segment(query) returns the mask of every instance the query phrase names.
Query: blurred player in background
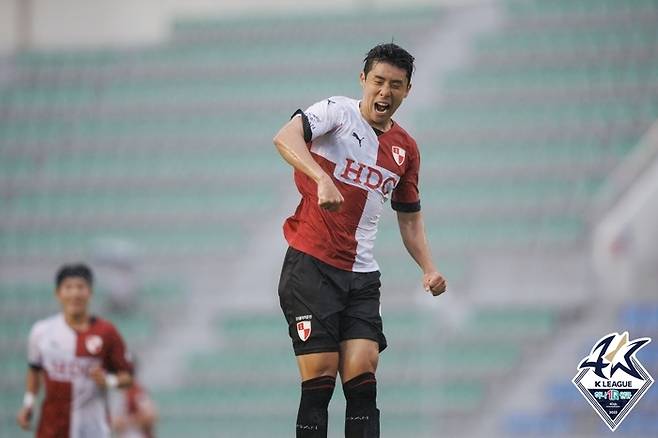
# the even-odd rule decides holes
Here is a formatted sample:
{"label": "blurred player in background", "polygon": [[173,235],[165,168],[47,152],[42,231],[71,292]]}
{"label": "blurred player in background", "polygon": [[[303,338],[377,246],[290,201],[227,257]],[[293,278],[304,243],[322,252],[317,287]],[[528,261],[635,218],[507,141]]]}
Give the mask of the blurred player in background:
{"label": "blurred player in background", "polygon": [[137,360],[132,359],[133,371],[133,381],[132,385],[122,391],[120,405],[117,412],[113,415],[112,422],[112,427],[115,438],[155,438],[155,425],[157,421],[157,412],[155,404],[146,391],[137,380],[136,376],[138,372]]}
{"label": "blurred player in background", "polygon": [[28,344],[28,365],[24,403],[17,416],[18,424],[25,430],[29,429],[35,401],[43,379],[45,392],[36,438],[101,438],[110,437],[106,391],[111,388],[125,388],[132,384],[131,366],[126,357],[124,342],[117,330],[110,322],[89,314],[89,303],[92,295],[93,275],[89,267],[82,264],[62,266],[56,276],[56,296],[61,308],[61,313],[36,322],[31,329]]}
{"label": "blurred player in background", "polygon": [[379,413],[376,403],[376,370],[380,353],[386,346],[380,311],[380,272],[372,253],[378,222],[385,201],[390,198],[397,217],[404,246],[423,271],[423,288],[436,296],[445,291],[445,281],[434,265],[427,242],[420,207],[418,180],[420,158],[415,140],[393,120],[392,116],[410,91],[414,57],[396,44],[382,44],[371,49],[364,60],[364,68],[360,75],[363,95],[360,101],[344,97],[332,97],[314,104],[304,111],[298,110],[274,138],[274,143],[285,160],[295,168],[294,179],[302,198],[295,214],[284,223],[284,233],[289,246],[283,265],[279,287],[280,304],[287,320],[301,376],[301,395],[296,428],[297,437],[327,437],[327,409],[334,389],[336,374],[340,373],[346,400],[345,437],[379,437]]}

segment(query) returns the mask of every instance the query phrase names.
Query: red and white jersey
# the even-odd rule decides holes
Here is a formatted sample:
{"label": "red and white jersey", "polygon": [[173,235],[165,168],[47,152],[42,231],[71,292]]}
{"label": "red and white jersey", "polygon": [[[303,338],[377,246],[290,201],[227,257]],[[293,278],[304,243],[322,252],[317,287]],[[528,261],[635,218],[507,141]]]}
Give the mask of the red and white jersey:
{"label": "red and white jersey", "polygon": [[295,182],[302,198],[297,210],[284,224],[284,234],[289,245],[337,268],[357,272],[371,272],[379,269],[373,253],[378,223],[385,202],[391,198],[393,208],[398,211],[413,212],[420,210],[418,179],[420,160],[418,148],[413,138],[395,122],[387,132],[377,133],[360,114],[359,101],[345,97],[332,97],[311,105],[306,111],[297,111],[294,116],[302,117],[305,137],[312,156],[332,179],[345,199],[340,212],[330,212],[319,207],[317,203],[317,185],[311,178],[295,170]]}
{"label": "red and white jersey", "polygon": [[109,418],[105,391],[100,389],[89,376],[89,370],[98,364],[108,372],[130,371],[131,367],[126,357],[124,342],[115,327],[110,322],[92,316],[88,330],[81,332],[76,331],[67,324],[62,313],[34,323],[29,336],[28,349],[28,361],[31,367],[43,370],[45,382],[45,394],[36,438],[99,438],[110,437]]}

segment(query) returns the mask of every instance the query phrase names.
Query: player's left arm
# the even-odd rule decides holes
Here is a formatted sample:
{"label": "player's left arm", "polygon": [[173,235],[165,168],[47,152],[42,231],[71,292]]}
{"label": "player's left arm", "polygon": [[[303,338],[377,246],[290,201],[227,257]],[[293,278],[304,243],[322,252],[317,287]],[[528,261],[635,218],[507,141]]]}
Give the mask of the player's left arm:
{"label": "player's left arm", "polygon": [[104,389],[113,388],[128,388],[132,383],[133,379],[131,374],[126,371],[122,371],[115,373],[110,373],[99,365],[91,369],[89,375],[99,387]]}
{"label": "player's left arm", "polygon": [[101,388],[105,389],[112,388],[126,388],[132,385],[133,381],[132,372],[132,365],[127,358],[125,344],[119,332],[113,327],[111,331],[108,335],[107,339],[109,346],[108,351],[104,358],[103,363],[91,369],[89,375],[92,380]]}
{"label": "player's left arm", "polygon": [[446,282],[443,276],[437,269],[432,260],[431,252],[427,240],[421,211],[409,212],[404,212],[398,211],[397,215],[400,232],[404,245],[411,256],[419,266],[423,272],[423,286],[427,292],[431,292],[435,297],[446,291]]}

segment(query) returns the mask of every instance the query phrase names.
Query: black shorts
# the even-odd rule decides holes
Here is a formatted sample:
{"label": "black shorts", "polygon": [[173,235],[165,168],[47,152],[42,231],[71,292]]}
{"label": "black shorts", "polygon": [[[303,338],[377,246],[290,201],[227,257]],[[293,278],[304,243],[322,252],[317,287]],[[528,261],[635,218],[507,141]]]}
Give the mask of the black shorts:
{"label": "black shorts", "polygon": [[380,313],[380,271],[364,273],[346,271],[336,268],[300,251],[290,247],[285,256],[278,289],[280,305],[289,326],[289,335],[292,339],[295,355],[323,352],[336,352],[340,350],[339,342],[349,339],[369,339],[378,342],[380,353],[387,345]]}

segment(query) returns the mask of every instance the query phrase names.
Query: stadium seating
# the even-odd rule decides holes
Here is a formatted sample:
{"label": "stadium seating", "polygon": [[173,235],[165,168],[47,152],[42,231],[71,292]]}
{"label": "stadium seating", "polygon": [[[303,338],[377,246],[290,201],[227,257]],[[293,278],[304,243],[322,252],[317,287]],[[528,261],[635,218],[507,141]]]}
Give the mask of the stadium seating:
{"label": "stadium seating", "polygon": [[[235,257],[248,242],[256,226],[288,195],[279,188],[290,173],[271,146],[272,135],[295,109],[337,92],[352,95],[358,92],[358,71],[365,46],[391,38],[391,23],[395,23],[394,38],[402,43],[419,37],[437,20],[435,8],[370,14],[367,18],[352,12],[287,18],[285,27],[280,17],[221,20],[187,20],[174,23],[172,40],[160,46],[135,49],[17,53],[12,60],[13,80],[0,89],[0,261],[50,267],[61,260],[85,258],[94,253],[99,240],[110,238],[132,243],[147,266],[155,260],[176,264],[182,260],[207,260],[216,265]],[[241,414],[204,415],[224,409],[243,409],[249,402],[267,406],[287,395],[281,388],[293,388],[288,397],[296,400],[289,349],[277,315],[277,338],[285,345],[265,375],[288,375],[288,380],[266,388],[241,390],[234,384],[223,392],[199,390],[204,383],[223,383],[217,372],[240,379],[254,360],[243,350],[233,358],[189,358],[194,378],[189,389],[154,392],[163,411],[162,436],[215,436],[220,424],[228,437],[245,428],[234,421]],[[0,382],[9,400],[0,420],[0,437],[14,430],[13,415],[19,401],[25,365],[24,346],[30,323],[56,310],[48,285],[1,287],[2,346],[10,347],[0,362],[4,372]],[[180,309],[181,287],[161,288],[162,279],[156,287],[145,286],[140,293],[138,314],[126,317],[110,314],[133,347],[159,341],[157,332],[163,321]],[[288,417],[275,412],[278,423],[266,415],[249,421],[253,436],[262,436],[264,430],[284,437],[289,430]],[[190,398],[208,403],[197,424],[197,434],[190,424],[190,410],[179,409]],[[337,37],[330,42],[322,40],[319,29],[331,30]],[[268,330],[268,325],[250,323],[245,326]],[[261,187],[257,190],[245,190],[245,182]],[[403,417],[396,425],[416,423]],[[344,31],[336,35],[337,24]]]}
{"label": "stadium seating", "polygon": [[[432,7],[375,12],[365,17],[360,11],[318,15],[182,20],[173,24],[171,40],[158,46],[132,49],[17,53],[11,60],[14,78],[0,88],[0,262],[50,269],[56,261],[90,256],[99,238],[116,238],[135,244],[144,263],[164,260],[181,270],[187,260],[205,260],[223,281],[233,274],[221,262],[238,258],[264,219],[277,220],[272,211],[287,198],[290,172],[271,146],[271,136],[295,109],[332,94],[359,95],[357,74],[365,47],[393,38],[403,46],[416,47],[441,25],[441,12]],[[442,77],[440,100],[408,115],[422,152],[422,204],[430,238],[442,270],[456,290],[468,281],[476,253],[544,253],[582,247],[587,241],[587,206],[612,168],[626,156],[658,113],[657,1],[575,0],[505,0],[505,27],[476,41],[471,65]],[[411,305],[383,309],[390,348],[382,355],[380,403],[385,436],[458,436],[485,407],[499,404],[498,382],[509,382],[536,346],[545,345],[561,330],[567,308],[539,306],[472,307],[462,328],[443,334],[443,320]],[[220,313],[217,318],[215,350],[185,357],[185,377],[171,388],[152,388],[161,412],[160,437],[289,436],[298,398],[297,374],[281,314],[273,308],[269,313]],[[48,284],[2,280],[0,293],[0,436],[14,436],[13,416],[22,392],[26,335],[31,322],[56,310]],[[549,409],[508,413],[495,432],[502,436],[565,436],[601,432],[598,420],[568,384],[551,381],[546,390]],[[186,287],[162,279],[143,282],[137,316],[112,316],[132,347],[158,343],[163,322],[184,305]],[[418,288],[418,268],[410,261],[400,262],[401,241],[392,214],[387,211],[378,234],[377,256],[383,271],[383,294],[397,305]],[[636,302],[620,310],[620,322],[632,332],[656,332],[655,307]],[[621,426],[623,436],[652,436],[657,429],[652,411],[637,410],[638,421]],[[331,436],[341,435],[342,392],[338,386],[332,405]],[[655,353],[646,351],[647,364],[657,365]]]}

